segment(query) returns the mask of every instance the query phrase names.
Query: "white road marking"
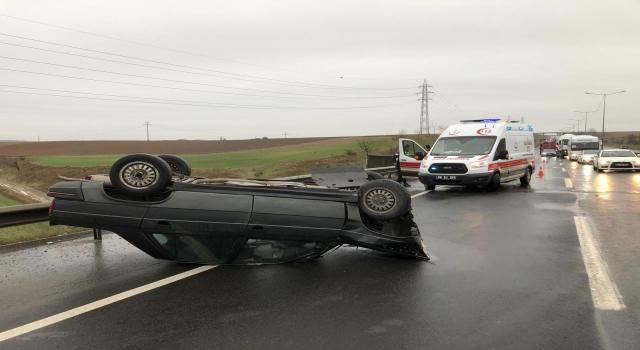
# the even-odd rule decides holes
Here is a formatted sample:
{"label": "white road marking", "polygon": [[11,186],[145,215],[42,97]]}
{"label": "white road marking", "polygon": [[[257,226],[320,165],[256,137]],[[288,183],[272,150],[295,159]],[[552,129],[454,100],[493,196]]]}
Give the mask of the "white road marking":
{"label": "white road marking", "polygon": [[566,172],[566,169],[564,168],[560,169],[563,171],[561,172]]}
{"label": "white road marking", "polygon": [[423,192],[421,192],[412,196],[411,197],[411,198],[415,198],[423,195],[427,193],[432,192],[432,190],[427,190]]}
{"label": "white road marking", "polygon": [[65,320],[102,307],[134,296],[163,286],[214,268],[218,266],[206,265],[208,266],[201,266],[191,270],[127,291],[63,312],[19,327],[5,331],[0,334],[0,342]]}
{"label": "white road marking", "polygon": [[567,178],[564,178],[565,185],[567,188],[571,188],[573,187],[572,184],[571,180]]}
{"label": "white road marking", "polygon": [[593,301],[596,308],[603,310],[620,310],[626,308],[622,300],[622,297],[619,292],[617,286],[611,277],[608,266],[601,256],[600,250],[592,232],[591,226],[586,217],[581,217],[575,216],[574,219],[579,239],[581,250],[589,281]]}

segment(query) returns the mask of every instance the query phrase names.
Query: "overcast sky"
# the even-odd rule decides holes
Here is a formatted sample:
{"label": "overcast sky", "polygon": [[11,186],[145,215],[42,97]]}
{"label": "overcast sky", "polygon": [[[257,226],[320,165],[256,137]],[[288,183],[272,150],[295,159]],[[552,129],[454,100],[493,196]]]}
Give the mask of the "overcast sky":
{"label": "overcast sky", "polygon": [[560,131],[586,116],[573,111],[599,111],[589,115],[587,127],[602,131],[602,97],[584,94],[628,91],[606,98],[606,130],[611,131],[640,130],[640,1],[632,0],[479,1],[475,0],[411,1],[276,1],[162,1],[156,0],[62,1],[0,0],[0,140],[51,140],[146,139],[144,123],[149,122],[150,139],[239,139],[257,137],[302,137],[392,134],[402,130],[417,132],[420,118],[419,87],[425,78],[432,89],[429,112],[432,125],[449,125],[462,119],[522,117],[538,131]]}

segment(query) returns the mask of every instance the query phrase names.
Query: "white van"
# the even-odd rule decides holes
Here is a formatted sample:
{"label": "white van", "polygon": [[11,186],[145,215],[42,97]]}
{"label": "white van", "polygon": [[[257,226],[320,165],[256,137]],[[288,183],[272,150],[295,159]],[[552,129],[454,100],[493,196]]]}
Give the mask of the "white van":
{"label": "white van", "polygon": [[436,185],[459,186],[486,186],[493,191],[499,187],[500,183],[513,181],[519,179],[522,184],[529,184],[535,166],[533,126],[522,124],[517,121],[509,122],[504,122],[499,119],[485,119],[483,120],[467,120],[455,125],[449,126],[440,136],[427,156],[422,160],[418,176],[427,190],[434,190]]}
{"label": "white van", "polygon": [[599,150],[601,145],[598,137],[587,135],[582,135],[580,136],[576,136],[568,140],[568,148],[569,160],[573,161],[577,161],[578,157],[583,150]]}

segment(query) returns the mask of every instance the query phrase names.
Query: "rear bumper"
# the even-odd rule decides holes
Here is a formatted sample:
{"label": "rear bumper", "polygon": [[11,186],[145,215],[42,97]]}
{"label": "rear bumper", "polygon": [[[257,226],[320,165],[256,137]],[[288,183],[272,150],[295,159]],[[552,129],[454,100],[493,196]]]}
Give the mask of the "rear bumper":
{"label": "rear bumper", "polygon": [[[422,173],[417,176],[420,182],[426,185],[438,185],[461,186],[482,186],[486,185],[491,181],[493,174],[492,172],[485,172],[487,173],[467,174],[440,174]],[[444,176],[456,176],[456,180],[442,180],[436,179],[436,176]]]}

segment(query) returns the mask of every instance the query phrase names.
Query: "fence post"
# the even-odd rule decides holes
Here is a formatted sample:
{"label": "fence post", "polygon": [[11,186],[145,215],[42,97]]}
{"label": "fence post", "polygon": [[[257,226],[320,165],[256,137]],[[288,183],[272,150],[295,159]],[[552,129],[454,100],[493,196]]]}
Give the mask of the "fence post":
{"label": "fence post", "polygon": [[93,229],[94,239],[95,240],[102,240],[102,234],[101,229]]}

